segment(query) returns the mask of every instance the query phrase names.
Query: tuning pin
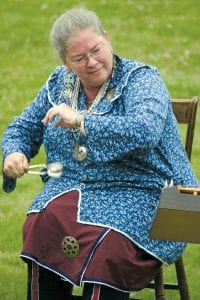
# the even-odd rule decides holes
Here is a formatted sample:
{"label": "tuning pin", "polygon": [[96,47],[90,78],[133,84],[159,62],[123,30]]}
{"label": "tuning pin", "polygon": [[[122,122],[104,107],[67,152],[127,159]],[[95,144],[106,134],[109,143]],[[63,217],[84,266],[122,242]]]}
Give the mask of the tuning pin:
{"label": "tuning pin", "polygon": [[164,185],[164,188],[167,188],[168,187],[168,183],[166,179]]}

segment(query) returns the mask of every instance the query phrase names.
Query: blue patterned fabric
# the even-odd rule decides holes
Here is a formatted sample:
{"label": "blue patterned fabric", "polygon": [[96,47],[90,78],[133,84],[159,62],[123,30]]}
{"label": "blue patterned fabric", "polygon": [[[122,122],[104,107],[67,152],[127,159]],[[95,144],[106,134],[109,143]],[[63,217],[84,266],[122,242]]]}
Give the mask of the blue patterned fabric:
{"label": "blue patterned fabric", "polygon": [[[78,189],[80,193],[79,213],[77,217],[79,222],[90,224],[98,224],[113,228],[125,235],[140,247],[166,263],[172,263],[179,257],[185,248],[186,244],[166,241],[162,241],[150,239],[148,235],[165,181],[181,185],[198,184],[191,168],[180,137],[176,121],[173,114],[169,94],[157,70],[154,68],[135,61],[123,59],[116,56],[116,68],[105,95],[93,113],[85,116],[84,123],[86,135],[81,134],[77,129],[56,128],[51,124],[43,126],[41,121],[52,104],[66,103],[71,105],[71,97],[74,86],[76,75],[68,72],[64,66],[58,67],[52,74],[40,91],[37,96],[23,112],[20,116],[16,117],[11,125],[7,127],[3,137],[3,158],[12,152],[21,151],[30,159],[38,153],[39,147],[43,142],[47,156],[47,162],[61,161],[64,166],[64,172],[62,178],[49,178],[40,194],[36,196],[30,207],[29,213],[42,211],[47,205],[59,195],[69,190]],[[86,159],[77,162],[74,157],[74,151],[77,141],[86,147],[88,152]],[[84,94],[82,88],[79,93],[78,111],[86,110]]]}

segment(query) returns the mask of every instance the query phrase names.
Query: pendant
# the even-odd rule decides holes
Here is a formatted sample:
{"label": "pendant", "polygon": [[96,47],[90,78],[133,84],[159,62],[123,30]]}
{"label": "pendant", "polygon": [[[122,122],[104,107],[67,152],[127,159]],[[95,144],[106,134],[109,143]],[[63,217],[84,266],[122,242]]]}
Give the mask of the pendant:
{"label": "pendant", "polygon": [[75,146],[74,153],[75,160],[80,161],[84,160],[87,156],[87,148],[84,146],[82,146],[78,144]]}

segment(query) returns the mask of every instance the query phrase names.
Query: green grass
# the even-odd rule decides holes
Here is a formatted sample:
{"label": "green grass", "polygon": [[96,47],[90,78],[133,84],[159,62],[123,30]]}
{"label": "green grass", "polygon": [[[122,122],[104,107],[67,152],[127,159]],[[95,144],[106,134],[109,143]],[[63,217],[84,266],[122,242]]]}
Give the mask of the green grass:
{"label": "green grass", "polygon": [[[114,0],[85,1],[35,0],[9,0],[0,2],[0,17],[1,21],[0,38],[0,55],[1,59],[0,78],[0,134],[1,136],[6,125],[12,120],[13,116],[19,114],[26,104],[35,97],[36,93],[51,72],[60,62],[54,55],[48,40],[49,32],[53,22],[60,13],[75,4],[83,4],[90,9],[95,10],[101,19],[105,29],[109,32],[115,52],[123,56],[136,59],[157,66],[173,98],[189,98],[195,95],[200,95],[200,78],[199,74],[200,48],[199,32],[200,22],[199,14],[200,8],[200,2],[195,0],[126,0],[122,1]],[[27,175],[18,182],[17,190],[9,195],[0,191],[0,300],[25,300],[26,282],[26,269],[24,264],[19,258],[22,241],[21,230],[29,204],[34,196],[42,187],[39,178]],[[192,300],[199,300],[200,288],[199,245],[190,245],[184,255],[189,286]],[[192,165],[199,179],[200,177],[199,161],[200,153],[200,114],[198,110],[198,114],[192,160]],[[150,289],[135,294],[135,297],[149,300],[154,299],[153,293]],[[174,281],[174,273],[173,266],[165,268],[165,277],[170,281]],[[179,299],[177,292],[167,292],[167,300],[174,300]],[[43,150],[34,161],[43,162]],[[0,178],[0,184],[2,184],[2,178]]]}

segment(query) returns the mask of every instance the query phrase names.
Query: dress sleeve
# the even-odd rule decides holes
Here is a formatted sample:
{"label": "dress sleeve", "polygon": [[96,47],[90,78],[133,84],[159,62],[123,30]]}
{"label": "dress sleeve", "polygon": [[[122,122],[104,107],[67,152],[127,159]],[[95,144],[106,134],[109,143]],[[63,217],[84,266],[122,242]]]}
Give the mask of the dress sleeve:
{"label": "dress sleeve", "polygon": [[119,98],[114,101],[118,101],[118,105],[123,105],[124,109],[123,113],[113,114],[112,112],[102,115],[90,115],[86,116],[84,123],[87,140],[88,152],[88,158],[99,162],[102,161],[108,161],[119,158],[131,152],[132,157],[143,154],[157,146],[161,137],[167,115],[170,102],[169,94],[161,78],[156,70],[143,68],[139,70],[129,78],[127,85]]}
{"label": "dress sleeve", "polygon": [[62,85],[65,72],[65,68],[61,67],[57,67],[49,77],[45,84],[43,85],[35,99],[27,106],[20,116],[15,117],[13,122],[7,127],[4,133],[2,140],[2,147],[3,159],[11,153],[16,152],[20,152],[25,154],[29,160],[35,156],[38,152],[40,147],[43,142],[43,131],[44,127],[41,121],[44,117],[49,108],[52,106],[52,101],[59,101],[60,90]]}
{"label": "dress sleeve", "polygon": [[45,114],[48,106],[46,86],[43,86],[37,96],[23,112],[20,116],[15,117],[13,122],[7,127],[2,138],[2,147],[3,159],[11,153],[16,152],[20,152],[25,154],[29,160],[37,154],[42,143],[43,137],[43,125],[41,121]]}

